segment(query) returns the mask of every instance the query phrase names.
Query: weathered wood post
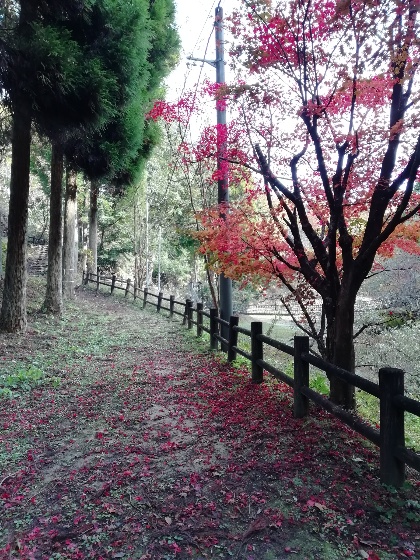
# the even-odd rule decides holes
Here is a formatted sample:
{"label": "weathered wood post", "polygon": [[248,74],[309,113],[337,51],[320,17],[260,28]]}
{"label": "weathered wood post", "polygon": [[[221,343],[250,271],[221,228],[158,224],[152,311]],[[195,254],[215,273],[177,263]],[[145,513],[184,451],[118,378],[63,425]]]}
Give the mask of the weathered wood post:
{"label": "weathered wood post", "polygon": [[163,294],[163,292],[159,292],[158,296],[157,307],[157,312],[159,313],[161,310]]}
{"label": "weathered wood post", "polygon": [[131,283],[131,279],[129,277],[127,280],[125,292],[125,298],[129,292],[130,287]]}
{"label": "weathered wood post", "polygon": [[394,398],[395,396],[404,394],[404,372],[400,369],[387,367],[379,370],[380,415],[380,478],[382,483],[393,486],[399,487],[404,483],[405,477],[405,466],[404,462],[397,458],[395,454],[398,447],[404,447],[405,443],[404,432],[404,410],[394,404]]}
{"label": "weathered wood post", "polygon": [[190,323],[190,309],[192,306],[192,302],[190,299],[186,299],[185,302],[184,312],[184,316],[182,320],[182,324],[184,325],[188,325],[189,330],[191,328]]}
{"label": "weathered wood post", "polygon": [[99,266],[97,269],[96,287],[96,292],[100,291],[99,290],[99,286],[100,278],[99,274],[100,270],[99,272]]}
{"label": "weathered wood post", "polygon": [[294,336],[294,401],[293,412],[295,418],[301,418],[308,415],[309,405],[309,399],[301,393],[301,387],[309,387],[309,364],[301,358],[302,353],[309,352],[309,337],[305,336]]}
{"label": "weathered wood post", "polygon": [[263,383],[263,367],[257,364],[257,360],[263,360],[263,344],[261,340],[257,337],[262,334],[262,322],[251,322],[251,344],[252,366],[252,383]]}
{"label": "weathered wood post", "polygon": [[188,304],[190,300],[188,299],[186,299],[184,309],[183,319],[183,323],[181,324],[185,325],[187,324],[188,314]]}
{"label": "weathered wood post", "polygon": [[217,308],[211,308],[210,311],[210,346],[211,350],[217,350],[218,348],[218,341],[215,335],[217,335],[219,331],[219,324],[217,320],[218,318],[218,312]]}
{"label": "weathered wood post", "polygon": [[191,300],[187,300],[187,323],[188,329],[192,329],[193,325],[193,301]]}
{"label": "weathered wood post", "polygon": [[116,275],[114,274],[112,275],[111,288],[111,294],[112,296],[115,287],[116,277]]}
{"label": "weathered wood post", "polygon": [[238,326],[239,320],[239,316],[231,316],[229,322],[229,331],[228,338],[229,336],[228,345],[228,361],[233,362],[236,358],[236,351],[233,347],[237,347],[238,339],[238,332],[233,327]]}
{"label": "weathered wood post", "polygon": [[170,295],[170,318],[172,318],[174,314],[175,297],[174,295]]}
{"label": "weathered wood post", "polygon": [[146,287],[144,290],[143,305],[143,309],[145,308],[147,303],[148,290]]}
{"label": "weathered wood post", "polygon": [[85,272],[83,269],[82,274],[82,285],[86,284],[85,283]]}
{"label": "weathered wood post", "polygon": [[203,307],[203,303],[201,302],[197,302],[197,337],[201,337],[203,332],[203,313],[202,315]]}

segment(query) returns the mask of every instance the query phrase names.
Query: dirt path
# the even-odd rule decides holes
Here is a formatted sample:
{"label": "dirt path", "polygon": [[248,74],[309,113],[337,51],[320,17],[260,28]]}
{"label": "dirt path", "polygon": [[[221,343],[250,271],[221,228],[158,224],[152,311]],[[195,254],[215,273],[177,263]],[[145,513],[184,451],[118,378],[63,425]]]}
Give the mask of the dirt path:
{"label": "dirt path", "polygon": [[26,336],[0,335],[2,367],[5,374],[20,366],[37,367],[47,375],[31,389],[18,387],[11,397],[0,399],[0,498],[3,510],[0,526],[0,558],[51,559],[206,559],[280,560],[286,558],[330,560],[345,558],[391,559],[413,557],[419,554],[420,488],[413,484],[398,493],[386,489],[378,483],[378,452],[322,412],[304,421],[293,419],[288,388],[278,384],[251,385],[247,371],[227,367],[220,358],[207,352],[175,322],[137,308],[133,304],[81,290],[77,300],[61,321],[34,314]]}

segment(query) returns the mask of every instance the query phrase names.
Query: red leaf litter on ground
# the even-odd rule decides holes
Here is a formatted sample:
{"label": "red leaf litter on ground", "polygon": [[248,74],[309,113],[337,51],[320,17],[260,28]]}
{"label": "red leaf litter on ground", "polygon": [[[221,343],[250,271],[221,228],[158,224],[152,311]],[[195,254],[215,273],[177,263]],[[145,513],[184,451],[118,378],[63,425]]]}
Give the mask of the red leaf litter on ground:
{"label": "red leaf litter on ground", "polygon": [[[44,383],[18,397],[0,400],[1,454],[0,496],[2,507],[0,542],[0,558],[54,559],[225,559],[264,560],[289,558],[329,560],[339,558],[395,559],[418,556],[420,547],[418,525],[419,484],[414,481],[398,492],[380,485],[378,478],[378,450],[326,413],[313,408],[309,419],[293,419],[290,388],[267,377],[262,385],[251,384],[249,370],[229,366],[217,354],[191,349],[195,344],[178,323],[120,301],[81,290],[76,306],[69,312],[73,329],[56,324],[57,348],[62,334],[68,348],[76,348],[73,362],[64,352],[59,384]],[[28,336],[0,335],[6,364],[45,345],[45,336],[37,325]],[[88,343],[94,329],[113,343],[94,349]]]}

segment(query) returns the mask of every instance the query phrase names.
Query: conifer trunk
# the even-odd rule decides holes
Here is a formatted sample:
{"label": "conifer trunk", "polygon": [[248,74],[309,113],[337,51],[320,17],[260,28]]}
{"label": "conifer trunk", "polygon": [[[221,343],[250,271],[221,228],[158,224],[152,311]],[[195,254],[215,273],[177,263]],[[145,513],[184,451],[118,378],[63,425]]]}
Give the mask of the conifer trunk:
{"label": "conifer trunk", "polygon": [[77,200],[77,174],[69,167],[67,167],[66,174],[66,185],[65,202],[64,225],[63,248],[63,296],[67,299],[72,299],[75,295],[75,277],[77,265],[76,242],[76,236]]}
{"label": "conifer trunk", "polygon": [[23,100],[19,100],[15,105],[13,113],[12,134],[12,158],[8,225],[8,240],[2,306],[0,316],[0,330],[8,332],[18,332],[26,329],[26,285],[27,281],[26,260],[26,245],[29,187],[30,159],[31,131],[31,113],[29,105]]}
{"label": "conifer trunk", "polygon": [[89,253],[87,267],[88,274],[89,273],[97,274],[97,237],[98,219],[97,215],[98,211],[98,203],[99,185],[97,181],[91,180],[90,197],[89,226]]}
{"label": "conifer trunk", "polygon": [[45,300],[42,309],[48,313],[61,314],[63,305],[62,298],[62,215],[63,167],[63,152],[61,142],[55,140],[52,144],[51,169],[50,221],[49,234],[48,257],[47,283]]}

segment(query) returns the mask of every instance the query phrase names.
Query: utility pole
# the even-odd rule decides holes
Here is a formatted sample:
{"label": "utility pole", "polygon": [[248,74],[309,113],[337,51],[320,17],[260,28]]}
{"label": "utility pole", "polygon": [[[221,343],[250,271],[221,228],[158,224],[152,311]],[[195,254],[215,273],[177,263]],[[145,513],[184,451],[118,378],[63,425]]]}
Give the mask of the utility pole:
{"label": "utility pole", "polygon": [[[226,101],[223,99],[216,99],[217,123],[217,141],[218,151],[217,156],[218,178],[218,204],[226,205],[229,201],[228,166],[225,158],[226,152]],[[223,24],[223,10],[220,6],[215,8],[215,21],[214,25],[215,29],[216,57],[215,61],[187,57],[191,60],[208,63],[216,68],[216,83],[221,84],[225,83],[224,37]],[[232,303],[232,281],[221,272],[219,279],[220,318],[228,323],[233,312]],[[221,329],[221,336],[228,340],[228,326],[222,324]],[[227,209],[224,208],[220,213],[225,220]],[[221,345],[223,349],[226,350],[225,345]]]}
{"label": "utility pole", "polygon": [[148,195],[147,186],[146,188],[146,243],[145,253],[146,259],[146,289],[148,289],[151,282],[150,274],[149,251],[149,206]]}
{"label": "utility pole", "polygon": [[159,226],[158,248],[158,290],[159,294],[161,290],[161,254],[162,234],[162,226]]}

